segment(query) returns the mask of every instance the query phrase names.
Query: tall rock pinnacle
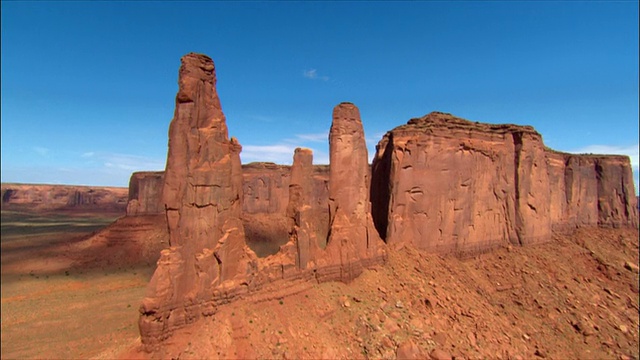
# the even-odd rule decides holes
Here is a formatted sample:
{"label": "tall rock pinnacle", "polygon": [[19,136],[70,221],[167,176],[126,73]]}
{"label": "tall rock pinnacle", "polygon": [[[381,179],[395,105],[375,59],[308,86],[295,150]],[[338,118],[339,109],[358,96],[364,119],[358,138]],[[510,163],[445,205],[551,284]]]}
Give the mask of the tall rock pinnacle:
{"label": "tall rock pinnacle", "polygon": [[179,74],[179,88],[176,98],[176,108],[169,132],[169,147],[162,198],[166,213],[171,247],[162,251],[161,256],[141,308],[142,315],[139,323],[144,342],[151,343],[167,329],[179,327],[211,312],[212,289],[216,287],[229,288],[235,287],[240,278],[245,279],[249,268],[255,261],[255,255],[246,245],[241,215],[242,205],[242,174],[240,158],[241,145],[233,138],[229,140],[226,122],[215,87],[216,81],[213,60],[205,55],[191,53],[183,56]]}
{"label": "tall rock pinnacle", "polygon": [[[326,251],[330,254],[337,252],[342,264],[357,264],[356,260],[370,257],[377,252],[382,242],[374,227],[370,209],[369,194],[369,181],[370,171],[364,133],[359,111],[355,104],[345,102],[336,106],[333,111],[333,120],[329,135],[330,151],[330,175],[329,186],[330,232]],[[342,276],[344,280],[348,280],[358,275],[360,269],[350,265]]]}

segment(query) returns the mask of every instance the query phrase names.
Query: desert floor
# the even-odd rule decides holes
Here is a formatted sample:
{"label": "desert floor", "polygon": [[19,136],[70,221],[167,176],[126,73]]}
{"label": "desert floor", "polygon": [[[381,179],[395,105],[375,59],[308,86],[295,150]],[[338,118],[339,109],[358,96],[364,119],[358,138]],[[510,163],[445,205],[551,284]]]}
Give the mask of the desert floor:
{"label": "desert floor", "polygon": [[467,259],[436,256],[407,247],[390,251],[387,265],[367,270],[351,283],[301,283],[286,287],[277,284],[233,303],[220,306],[216,314],[178,331],[155,353],[139,352],[138,308],[153,270],[153,265],[117,266],[117,259],[99,259],[117,254],[90,235],[117,218],[119,214],[66,213],[37,214],[2,211],[2,271],[2,358],[190,358],[328,358],[332,359],[413,357],[424,358],[435,351],[459,359],[491,358],[514,359],[548,358],[559,359],[639,359],[638,229],[581,229],[571,236],[557,235],[547,243],[524,248],[509,246]]}
{"label": "desert floor", "polygon": [[426,254],[409,247],[389,251],[388,264],[367,270],[350,284],[334,282],[321,283],[278,284],[232,303],[220,306],[217,313],[176,332],[155,353],[128,352],[127,357],[196,359],[209,358],[311,359],[423,358],[488,359],[638,359],[638,303],[638,229],[580,229],[571,236],[556,235],[545,244],[525,247],[509,246],[467,260]]}
{"label": "desert floor", "polygon": [[84,213],[30,213],[3,210],[1,214],[1,350],[3,359],[51,358],[68,359],[99,357],[109,358],[122,347],[129,345],[138,335],[137,322],[138,306],[154,268],[147,266],[122,268],[105,266],[95,267],[85,264],[79,266],[75,255],[82,251],[83,241],[94,232],[110,223],[122,214]]}

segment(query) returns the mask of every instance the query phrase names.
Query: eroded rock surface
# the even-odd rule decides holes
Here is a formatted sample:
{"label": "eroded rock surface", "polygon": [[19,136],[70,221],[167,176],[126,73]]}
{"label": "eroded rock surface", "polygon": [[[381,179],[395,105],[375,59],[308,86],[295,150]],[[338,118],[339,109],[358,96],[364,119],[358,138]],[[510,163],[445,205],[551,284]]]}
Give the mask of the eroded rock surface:
{"label": "eroded rock surface", "polygon": [[165,208],[171,247],[162,251],[157,269],[148,288],[148,293],[142,304],[139,324],[144,342],[153,342],[169,335],[171,329],[185,325],[212,311],[213,287],[232,288],[237,286],[255,266],[255,255],[246,245],[241,217],[242,203],[242,174],[239,154],[242,146],[234,139],[229,139],[226,123],[215,87],[216,81],[213,61],[207,56],[192,53],[183,57],[179,77],[179,89],[176,99],[176,108],[169,132],[169,149],[164,181],[162,200]]}
{"label": "eroded rock surface", "polygon": [[[289,201],[289,187],[291,179],[292,166],[270,163],[259,162],[242,165],[244,198],[243,203],[243,214],[285,214]],[[319,209],[326,209],[328,205],[328,195],[329,165],[313,165],[310,175],[311,183],[309,205]]]}
{"label": "eroded rock surface", "polygon": [[[239,155],[242,148],[235,139],[228,139],[226,123],[215,88],[216,81],[213,61],[204,55],[188,54],[182,58],[175,114],[169,129],[169,149],[161,200],[165,210],[170,243],[170,247],[162,251],[146,297],[140,308],[141,316],[139,322],[142,342],[147,350],[152,349],[175,330],[195,321],[200,317],[214,314],[218,305],[232,300],[243,294],[256,291],[273,282],[283,282],[280,291],[285,291],[300,282],[341,280],[350,281],[366,267],[386,261],[383,244],[373,227],[368,196],[368,179],[369,169],[362,125],[357,108],[352,104],[341,104],[335,108],[330,142],[332,162],[329,179],[330,224],[322,221],[323,192],[327,184],[312,165],[312,152],[306,149],[296,149],[288,185],[277,168],[266,177],[254,177],[244,183],[255,201],[246,206],[247,210],[282,215],[289,229],[288,240],[277,254],[260,260],[247,246],[243,224],[243,178]],[[287,184],[286,208],[281,197],[273,196],[272,191],[282,191]]]}
{"label": "eroded rock surface", "polygon": [[638,225],[637,199],[633,194],[635,193],[629,157],[613,155],[568,154],[547,149],[546,154],[550,180],[551,210],[550,215],[553,229],[564,232],[585,226],[617,227]]}
{"label": "eroded rock surface", "polygon": [[629,159],[621,156],[589,156],[558,153],[544,147],[541,136],[530,126],[494,125],[471,122],[448,114],[434,112],[389,131],[378,144],[373,166],[372,196],[376,226],[390,244],[411,243],[419,248],[440,253],[473,254],[506,244],[522,244],[537,243],[550,240],[551,229],[572,228],[583,225],[606,225],[611,226],[637,224]]}
{"label": "eroded rock surface", "polygon": [[[387,248],[381,237],[395,249],[407,244],[436,253],[471,255],[508,244],[526,245],[550,241],[552,230],[586,225],[615,226],[636,225],[638,216],[628,158],[607,156],[592,157],[557,153],[545,148],[540,135],[530,126],[477,124],[443,113],[432,113],[388,132],[378,145],[371,174],[360,113],[354,104],[342,103],[334,108],[330,136],[330,170],[312,165],[313,153],[307,149],[296,149],[292,168],[262,163],[240,166],[240,143],[230,138],[215,87],[214,61],[203,55],[189,54],[182,58],[175,114],[169,130],[169,150],[160,203],[165,212],[170,247],[163,250],[143,303],[139,323],[144,349],[154,349],[174,331],[204,316],[214,315],[220,305],[254,293],[257,302],[278,299],[307,290],[314,282],[337,281],[349,282],[362,273],[363,269],[387,261]],[[259,259],[248,246],[245,225],[262,223],[284,239],[277,252]],[[145,202],[143,198],[158,196],[157,185],[144,186],[140,178],[131,193],[139,214],[153,209],[155,201]]]}
{"label": "eroded rock surface", "polygon": [[164,181],[164,172],[160,171],[154,172],[136,172],[132,174],[129,184],[129,194],[127,208],[127,216],[164,214],[164,206],[161,201],[162,192]]}
{"label": "eroded rock surface", "polygon": [[359,110],[354,104],[345,102],[336,106],[333,111],[333,119],[329,135],[330,155],[329,201],[330,219],[330,231],[326,251],[331,254],[330,259],[340,259],[341,271],[340,275],[343,280],[347,281],[359,275],[366,263],[359,260],[364,259],[379,259],[382,255],[382,241],[373,224],[369,196],[370,168],[368,162],[368,156],[362,123]]}

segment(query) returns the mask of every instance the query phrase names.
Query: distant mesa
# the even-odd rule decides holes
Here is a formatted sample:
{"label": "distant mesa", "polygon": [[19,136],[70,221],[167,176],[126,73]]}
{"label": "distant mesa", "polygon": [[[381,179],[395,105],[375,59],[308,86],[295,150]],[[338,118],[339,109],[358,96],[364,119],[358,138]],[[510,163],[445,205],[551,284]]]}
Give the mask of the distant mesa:
{"label": "distant mesa", "polygon": [[277,286],[280,296],[323,281],[351,281],[366,268],[385,264],[389,252],[408,244],[431,253],[471,256],[503,246],[526,246],[551,241],[553,232],[569,232],[581,227],[638,227],[638,210],[629,158],[624,156],[567,154],[545,148],[541,135],[530,126],[494,125],[468,121],[446,113],[433,112],[388,131],[377,145],[373,163],[370,167],[359,108],[349,102],[336,105],[329,134],[330,166],[312,165],[313,153],[307,149],[295,149],[292,167],[267,163],[240,164],[241,143],[228,135],[227,123],[218,98],[214,62],[205,55],[190,53],[181,58],[174,116],[169,127],[169,148],[166,172],[140,172],[132,174],[126,218],[149,216],[162,219],[165,244],[140,309],[139,327],[144,350],[156,351],[174,331],[213,313],[223,304],[270,286]]}
{"label": "distant mesa", "polygon": [[124,213],[128,203],[127,188],[111,187],[62,185],[1,183],[0,187],[2,210],[53,211],[80,211],[89,209],[93,211],[99,211],[113,213]]}

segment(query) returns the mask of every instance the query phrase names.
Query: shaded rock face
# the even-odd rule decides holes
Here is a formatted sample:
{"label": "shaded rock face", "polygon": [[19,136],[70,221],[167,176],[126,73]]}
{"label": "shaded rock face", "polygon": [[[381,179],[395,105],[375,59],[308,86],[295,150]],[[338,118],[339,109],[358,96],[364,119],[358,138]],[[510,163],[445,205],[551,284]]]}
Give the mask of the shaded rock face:
{"label": "shaded rock face", "polygon": [[[288,203],[291,166],[271,163],[258,162],[242,165],[243,189],[243,203],[242,210],[243,214],[284,214]],[[132,174],[129,185],[129,206],[133,208],[127,215],[136,215],[164,213],[164,206],[162,202],[162,192],[164,181],[164,171],[157,171],[153,172],[136,172]],[[328,200],[329,165],[314,165],[311,176],[313,180],[311,205],[318,208],[327,208]]]}
{"label": "shaded rock face", "polygon": [[59,185],[48,185],[4,183],[0,185],[2,210],[50,211],[68,211],[88,209],[109,212],[120,212],[124,213],[127,206],[127,189],[114,187]]}
{"label": "shaded rock face", "polygon": [[582,155],[570,154],[547,150],[546,155],[550,180],[551,210],[550,215],[553,229],[560,231],[569,231],[578,227],[596,225],[604,227],[638,226],[637,206],[629,157],[622,156],[605,155]]}
{"label": "shaded rock face", "polygon": [[[243,180],[243,190],[244,194],[243,205],[243,214],[273,214],[275,213],[284,214],[288,205],[289,197],[289,186],[291,179],[292,166],[279,165],[272,163],[258,163],[242,164]],[[328,205],[328,196],[329,166],[325,165],[313,165],[311,174],[312,184],[310,203],[311,207],[326,209]]]}
{"label": "shaded rock face", "polygon": [[296,247],[296,264],[299,269],[306,269],[309,262],[318,256],[319,249],[317,233],[313,224],[317,222],[311,205],[312,201],[312,192],[314,187],[313,180],[313,167],[312,163],[313,157],[312,151],[308,149],[296,148],[294,155],[293,165],[291,171],[291,182],[289,186],[289,198],[286,215],[290,220],[291,237]]}
{"label": "shaded rock face", "polygon": [[161,201],[161,197],[164,180],[164,172],[136,172],[132,174],[129,184],[129,194],[127,208],[127,216],[146,215],[160,214],[164,213],[164,207]]}
{"label": "shaded rock face", "polygon": [[[259,162],[242,165],[243,189],[243,201],[242,210],[243,216],[250,214],[284,214],[288,205],[290,176],[292,170],[291,166],[271,163]],[[129,184],[129,191],[128,206],[132,208],[126,215],[139,215],[164,213],[164,205],[161,200],[164,181],[164,170],[154,172],[136,172],[132,174]],[[312,187],[310,205],[323,210],[328,208],[329,165],[313,165],[312,170]]]}
{"label": "shaded rock face", "polygon": [[493,125],[470,122],[444,113],[431,113],[388,132],[379,143],[373,165],[373,177],[371,192],[376,227],[390,244],[411,243],[420,248],[440,253],[472,254],[510,243],[515,244],[536,243],[549,240],[552,229],[590,225],[637,224],[637,212],[633,213],[633,186],[628,158],[613,156],[594,157],[557,153],[545,148],[540,135],[532,127],[511,125]]}

